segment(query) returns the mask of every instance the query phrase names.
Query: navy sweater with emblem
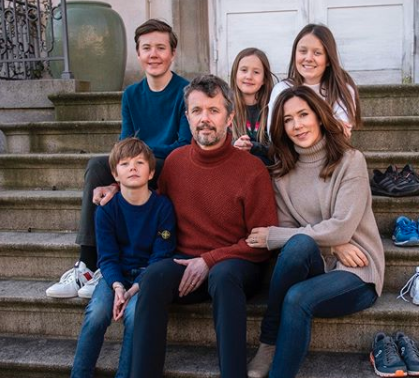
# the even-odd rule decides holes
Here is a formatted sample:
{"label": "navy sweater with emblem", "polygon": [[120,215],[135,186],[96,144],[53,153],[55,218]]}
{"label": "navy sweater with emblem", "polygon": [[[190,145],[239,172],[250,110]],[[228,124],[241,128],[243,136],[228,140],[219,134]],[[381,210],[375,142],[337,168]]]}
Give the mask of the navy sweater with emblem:
{"label": "navy sweater with emblem", "polygon": [[152,191],[151,196],[145,204],[138,206],[129,204],[123,197],[121,193],[117,193],[109,203],[102,207],[97,208],[95,218],[97,247],[98,253],[98,265],[104,278],[110,287],[115,282],[121,282],[126,286],[130,286],[124,275],[134,269],[139,269],[139,273],[134,282],[140,284],[141,278],[147,266],[162,259],[173,256],[176,245],[175,234],[175,216],[173,207],[169,199]]}

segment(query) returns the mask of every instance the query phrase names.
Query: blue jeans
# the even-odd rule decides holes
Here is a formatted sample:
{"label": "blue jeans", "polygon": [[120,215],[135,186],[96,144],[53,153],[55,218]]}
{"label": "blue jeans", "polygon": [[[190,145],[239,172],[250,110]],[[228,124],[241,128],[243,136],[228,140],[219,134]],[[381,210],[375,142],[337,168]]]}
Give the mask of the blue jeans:
{"label": "blue jeans", "polygon": [[[103,278],[99,282],[86,309],[84,320],[78,341],[72,370],[71,375],[72,378],[84,378],[93,377],[94,369],[102,347],[106,331],[111,323],[113,315],[114,291]],[[123,318],[124,324],[124,332],[118,368],[116,377],[121,378],[128,378],[130,375],[130,370],[132,354],[132,340],[134,325],[134,317],[135,307],[137,300],[137,295],[133,295],[125,310]],[[127,277],[132,283],[132,276]]]}
{"label": "blue jeans", "polygon": [[268,302],[268,307],[262,323],[262,330],[260,341],[267,344],[276,345],[276,350],[269,378],[295,378],[308,351],[311,337],[312,317],[330,318],[342,316],[354,313],[372,306],[377,297],[374,285],[363,282],[359,277],[352,273],[343,271],[324,272],[324,264],[317,244],[311,237],[301,234],[293,237],[286,243],[278,257],[271,281]]}
{"label": "blue jeans", "polygon": [[262,265],[238,259],[231,259],[220,262],[211,268],[208,278],[198,289],[185,297],[179,299],[178,288],[186,267],[175,263],[172,259],[165,259],[148,267],[143,277],[136,307],[134,335],[133,340],[132,378],[159,378],[163,376],[163,371],[166,348],[168,313],[169,305],[174,302],[183,304],[194,303],[205,300],[211,297],[213,301],[213,312],[217,341],[221,378],[247,378],[246,359],[246,298],[259,288],[262,274]]}

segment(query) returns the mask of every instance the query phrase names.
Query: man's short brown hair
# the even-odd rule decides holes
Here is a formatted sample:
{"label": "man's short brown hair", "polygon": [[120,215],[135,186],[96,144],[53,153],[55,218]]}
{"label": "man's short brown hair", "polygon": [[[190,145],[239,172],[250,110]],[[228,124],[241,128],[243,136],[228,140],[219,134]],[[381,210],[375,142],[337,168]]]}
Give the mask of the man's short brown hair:
{"label": "man's short brown hair", "polygon": [[114,146],[111,151],[109,158],[109,162],[110,168],[112,173],[116,174],[116,166],[121,160],[129,158],[133,158],[143,153],[144,159],[149,163],[150,172],[155,171],[156,165],[156,160],[154,155],[151,149],[147,145],[147,144],[135,137],[131,137],[118,142]]}
{"label": "man's short brown hair", "polygon": [[171,26],[165,22],[157,19],[150,19],[145,22],[138,27],[135,32],[135,36],[136,50],[138,53],[139,45],[139,39],[141,35],[148,34],[154,32],[159,32],[168,33],[169,37],[169,41],[172,51],[176,50],[178,39]]}

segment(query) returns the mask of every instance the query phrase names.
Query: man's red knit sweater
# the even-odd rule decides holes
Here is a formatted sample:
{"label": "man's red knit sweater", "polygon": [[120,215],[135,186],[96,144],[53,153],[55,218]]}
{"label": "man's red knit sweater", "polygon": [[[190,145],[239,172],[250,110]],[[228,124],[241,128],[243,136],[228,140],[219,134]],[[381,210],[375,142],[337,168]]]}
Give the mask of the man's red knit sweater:
{"label": "man's red knit sweater", "polygon": [[244,242],[252,228],[278,225],[276,206],[271,181],[267,170],[261,161],[247,152],[234,148],[231,143],[231,138],[229,134],[223,146],[215,150],[203,150],[193,139],[191,145],[182,147],[172,152],[166,160],[159,182],[159,191],[170,198],[174,204],[177,221],[177,239],[179,252],[196,257],[202,257],[210,269],[216,263],[226,259],[237,258],[261,263],[269,258],[270,252],[266,249],[251,248]]}

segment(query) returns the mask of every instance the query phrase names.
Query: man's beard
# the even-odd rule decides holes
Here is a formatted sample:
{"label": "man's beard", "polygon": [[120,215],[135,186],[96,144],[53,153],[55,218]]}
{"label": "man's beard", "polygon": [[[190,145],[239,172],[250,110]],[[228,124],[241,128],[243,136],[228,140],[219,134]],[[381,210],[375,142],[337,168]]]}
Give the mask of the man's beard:
{"label": "man's beard", "polygon": [[[202,125],[197,126],[194,137],[196,141],[199,145],[208,147],[216,144],[225,138],[226,134],[226,129],[221,130],[223,131],[217,132],[216,128],[205,124],[204,124]],[[206,129],[214,132],[214,134],[206,135],[199,134],[201,133],[199,132],[203,130]]]}

